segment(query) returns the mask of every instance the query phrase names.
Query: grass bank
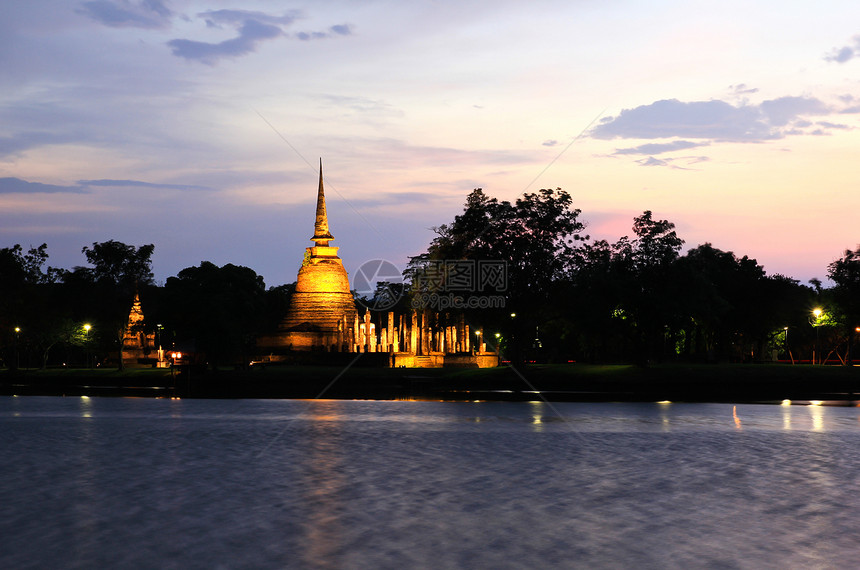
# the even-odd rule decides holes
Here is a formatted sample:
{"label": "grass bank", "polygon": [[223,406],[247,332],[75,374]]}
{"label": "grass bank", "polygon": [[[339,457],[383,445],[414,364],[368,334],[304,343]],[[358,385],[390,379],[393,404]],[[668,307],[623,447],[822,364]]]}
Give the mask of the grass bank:
{"label": "grass bank", "polygon": [[195,369],[172,371],[168,369],[96,370],[77,369],[17,371],[0,371],[0,395],[75,395],[230,398],[436,399],[454,400],[646,401],[737,402],[777,402],[783,400],[819,400],[848,403],[860,399],[860,367],[773,364],[655,365],[647,367],[616,365],[561,364],[485,369],[395,369],[352,366],[270,366],[239,370],[202,371]]}

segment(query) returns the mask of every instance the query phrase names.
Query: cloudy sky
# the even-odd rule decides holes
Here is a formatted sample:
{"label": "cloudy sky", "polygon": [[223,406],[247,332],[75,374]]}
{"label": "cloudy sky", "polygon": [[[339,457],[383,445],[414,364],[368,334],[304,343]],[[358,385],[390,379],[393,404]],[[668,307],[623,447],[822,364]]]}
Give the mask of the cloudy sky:
{"label": "cloudy sky", "polygon": [[633,217],[647,209],[674,222],[689,247],[704,243],[755,258],[769,271],[801,279],[824,278],[827,264],[860,241],[860,12],[856,2],[708,1],[379,1],[369,0],[298,2],[239,0],[5,0],[0,3],[0,246],[48,244],[51,266],[86,265],[81,247],[113,238],[132,245],[155,244],[154,269],[159,282],[204,260],[250,266],[272,286],[293,281],[312,232],[318,161],[323,158],[331,231],[350,274],[366,261],[382,257],[401,267],[434,237],[430,228],[452,220],[473,187],[510,201],[526,191],[559,186],[571,193],[591,236],[613,240],[630,233]]}

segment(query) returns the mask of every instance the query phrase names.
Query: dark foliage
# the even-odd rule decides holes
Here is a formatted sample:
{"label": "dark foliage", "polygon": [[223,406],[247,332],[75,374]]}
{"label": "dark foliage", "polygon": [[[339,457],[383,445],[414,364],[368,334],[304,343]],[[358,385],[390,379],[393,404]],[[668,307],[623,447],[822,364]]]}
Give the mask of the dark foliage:
{"label": "dark foliage", "polygon": [[263,278],[249,268],[230,264],[220,267],[205,261],[198,266],[184,269],[176,276],[168,279],[165,286],[165,295],[171,310],[166,319],[178,338],[191,340],[195,352],[205,353],[207,361],[214,366],[220,364],[245,365],[250,361],[256,335],[266,324],[267,299]]}
{"label": "dark foliage", "polygon": [[[634,218],[631,235],[614,241],[591,241],[569,194],[560,189],[530,193],[513,202],[500,201],[477,189],[469,193],[462,213],[438,229],[426,252],[411,259],[404,284],[382,282],[365,302],[406,316],[415,308],[441,313],[434,326],[456,323],[461,318],[491,346],[500,345],[506,357],[516,360],[619,362],[690,361],[759,361],[774,358],[808,362],[814,349],[822,357],[849,363],[860,323],[860,248],[848,250],[828,267],[831,289],[814,279],[809,287],[782,275],[768,275],[756,260],[705,243],[685,251],[673,224],[646,211]],[[154,284],[151,263],[154,245],[133,246],[112,240],[81,249],[89,265],[68,271],[48,266],[47,244],[25,250],[19,245],[0,249],[0,359],[7,368],[122,362],[122,341],[134,295],[139,293],[146,319],[142,332],[157,334],[157,344],[202,354],[211,365],[246,365],[254,354],[256,336],[274,331],[286,313],[295,284],[268,288],[252,269],[230,264],[219,267],[209,262],[184,269],[161,286]],[[503,280],[483,280],[478,270],[480,262],[502,263]],[[432,306],[440,295],[450,295],[463,304],[459,307]],[[469,303],[493,296],[503,301],[488,307]],[[472,281],[463,281],[462,267],[473,267]]]}

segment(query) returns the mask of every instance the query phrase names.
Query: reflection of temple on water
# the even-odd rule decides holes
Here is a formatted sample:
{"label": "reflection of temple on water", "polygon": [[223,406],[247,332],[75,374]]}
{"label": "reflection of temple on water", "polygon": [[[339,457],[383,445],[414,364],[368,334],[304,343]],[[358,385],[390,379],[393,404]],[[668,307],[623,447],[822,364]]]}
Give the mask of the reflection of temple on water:
{"label": "reflection of temple on water", "polygon": [[344,531],[341,520],[344,492],[348,484],[343,468],[343,451],[340,446],[342,425],[340,411],[343,404],[336,401],[309,401],[311,420],[309,426],[307,445],[302,454],[304,458],[302,481],[310,482],[303,489],[302,500],[303,508],[301,514],[305,535],[301,543],[307,546],[301,557],[304,565],[311,568],[336,567],[337,552],[341,548]]}

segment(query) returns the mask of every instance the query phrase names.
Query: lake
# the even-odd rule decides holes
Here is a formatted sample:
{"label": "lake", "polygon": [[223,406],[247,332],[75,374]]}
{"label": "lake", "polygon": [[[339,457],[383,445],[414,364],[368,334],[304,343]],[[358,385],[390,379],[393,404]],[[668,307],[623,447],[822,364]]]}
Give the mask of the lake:
{"label": "lake", "polygon": [[1,397],[0,404],[0,565],[4,568],[551,568],[840,568],[856,566],[860,520],[860,409],[851,407],[699,404],[462,403],[394,401],[191,400],[108,398]]}

